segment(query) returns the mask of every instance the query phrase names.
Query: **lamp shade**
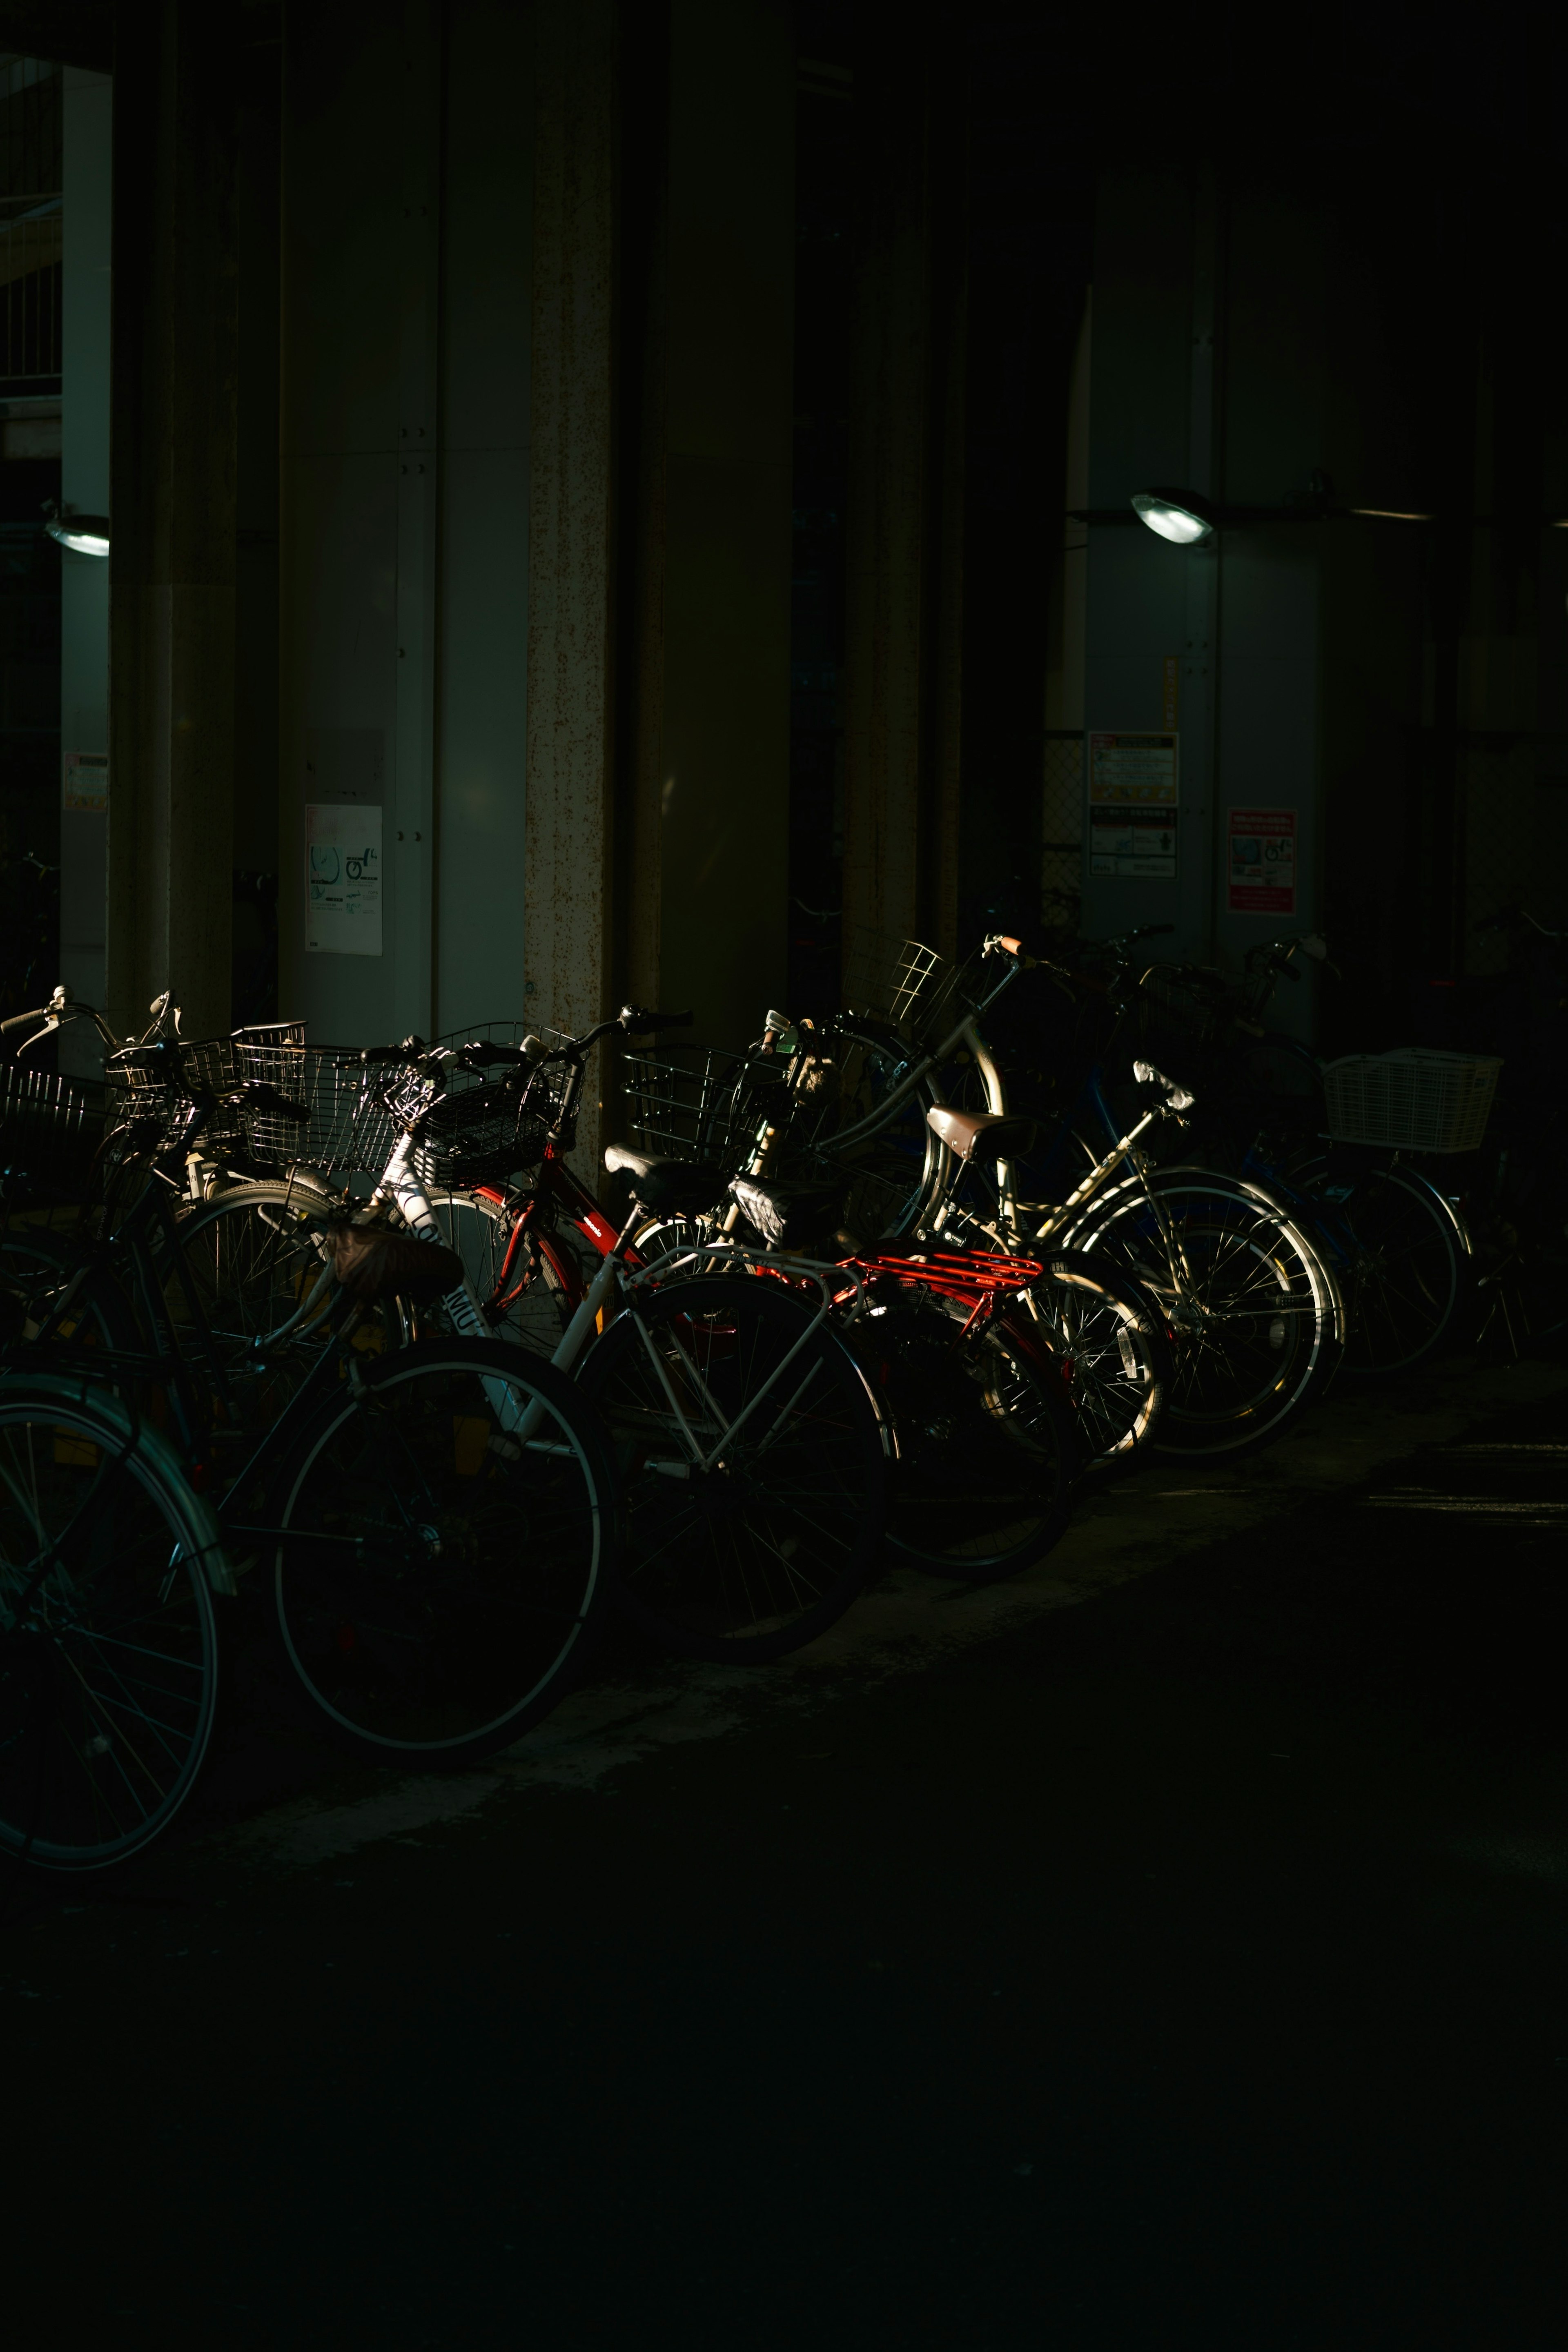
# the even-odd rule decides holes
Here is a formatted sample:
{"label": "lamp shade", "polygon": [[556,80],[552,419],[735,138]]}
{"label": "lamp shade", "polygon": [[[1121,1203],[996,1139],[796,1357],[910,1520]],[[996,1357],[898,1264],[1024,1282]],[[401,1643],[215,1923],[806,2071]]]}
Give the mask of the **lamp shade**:
{"label": "lamp shade", "polygon": [[1142,521],[1157,535],[1178,545],[1195,545],[1212,537],[1215,526],[1207,502],[1194,492],[1154,488],[1133,493],[1130,502]]}
{"label": "lamp shade", "polygon": [[63,515],[56,510],[48,512],[46,532],[61,546],[74,552],[96,558],[107,558],[110,552],[110,527],[108,517],[80,514]]}

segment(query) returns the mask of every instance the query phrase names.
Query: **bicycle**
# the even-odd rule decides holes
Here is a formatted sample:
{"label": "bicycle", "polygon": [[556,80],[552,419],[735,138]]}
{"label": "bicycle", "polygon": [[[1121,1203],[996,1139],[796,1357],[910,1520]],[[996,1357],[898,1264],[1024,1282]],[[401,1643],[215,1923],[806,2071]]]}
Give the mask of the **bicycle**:
{"label": "bicycle", "polygon": [[[131,1136],[152,1175],[109,1233],[88,1247],[28,1336],[0,1355],[0,1844],[26,1862],[61,1870],[103,1867],[140,1851],[170,1826],[200,1775],[216,1717],[222,1602],[264,1558],[269,1560],[272,1615],[296,1684],[322,1731],[351,1752],[382,1761],[455,1765],[510,1743],[554,1705],[601,1631],[619,1533],[617,1481],[603,1432],[580,1393],[555,1373],[498,1344],[448,1339],[366,1360],[353,1345],[369,1307],[452,1285],[460,1271],[448,1253],[407,1235],[340,1220],[321,1237],[318,1289],[331,1293],[315,1363],[259,1436],[236,1410],[224,1359],[185,1276],[174,1210],[180,1171],[210,1112],[165,1040],[163,1124],[151,1115],[151,1087]],[[127,1292],[140,1309],[135,1349],[86,1349],[74,1339],[95,1296]],[[296,1107],[252,1086],[245,1107],[286,1118]]]}
{"label": "bicycle", "polygon": [[[809,1071],[829,1043],[881,1036],[888,1079],[875,1106],[847,1128],[834,1111],[773,1120],[773,1161],[841,1172],[865,1136],[887,1134],[918,1109],[929,1145],[903,1207],[908,1224],[940,1240],[980,1244],[1062,1265],[1091,1265],[1108,1289],[1120,1288],[1132,1328],[1152,1303],[1177,1343],[1174,1377],[1149,1443],[1192,1456],[1234,1453],[1265,1441],[1327,1388],[1342,1355],[1345,1307],[1331,1269],[1283,1203],[1264,1186],[1202,1170],[1157,1168],[1142,1140],[1158,1119],[1183,1126],[1193,1098],[1144,1064],[1139,1082],[1153,1093],[1152,1106],[1124,1132],[1110,1112],[1097,1067],[1078,1101],[1047,1129],[1009,1115],[1003,1076],[975,1023],[1021,971],[1043,968],[1060,984],[1072,976],[1025,955],[1016,939],[986,939],[973,965],[939,989],[926,1025],[954,994],[965,1007],[957,1022],[923,1052],[864,1015],[831,1024],[826,1040],[779,1032],[780,1049],[793,1048],[788,1091],[809,1096]],[[937,1074],[962,1055],[965,1081],[980,1080],[984,1109],[943,1105]],[[1058,1169],[1065,1199],[1020,1198],[1016,1163],[1027,1152],[1046,1177]],[[1074,1129],[1086,1111],[1116,1139],[1098,1160]],[[992,956],[1006,959],[1000,980],[987,983],[984,966]]]}
{"label": "bicycle", "polygon": [[1151,964],[1138,975],[1121,957],[1122,1021],[1137,1026],[1146,1046],[1154,1039],[1194,1058],[1205,1111],[1199,1150],[1205,1163],[1264,1183],[1293,1210],[1331,1264],[1348,1301],[1345,1370],[1371,1374],[1407,1370],[1429,1358],[1462,1325],[1473,1295],[1473,1248],[1458,1205],[1399,1149],[1330,1139],[1320,1060],[1303,1044],[1265,1030],[1262,1019],[1279,978],[1299,979],[1294,959],[1301,953],[1331,969],[1322,939],[1309,935],[1257,944],[1248,950],[1239,981],[1192,965]]}
{"label": "bicycle", "polygon": [[[361,1219],[456,1246],[464,1278],[420,1307],[399,1300],[386,1344],[427,1337],[436,1327],[487,1340],[525,1339],[592,1396],[611,1424],[625,1477],[625,1536],[616,1584],[626,1612],[654,1638],[684,1654],[763,1663],[800,1646],[850,1605],[878,1552],[885,1513],[888,1423],[865,1377],[828,1328],[826,1293],[807,1314],[795,1297],[762,1296],[711,1262],[672,1307],[658,1295],[670,1269],[642,1266],[631,1236],[658,1207],[641,1202],[621,1232],[567,1169],[588,1055],[606,1034],[685,1019],[631,1009],[563,1045],[426,1047],[417,1040],[354,1055],[354,1108],[348,1109],[349,1055],[309,1047],[268,1055],[268,1066],[296,1069],[312,1109],[306,1168],[229,1189],[183,1219],[180,1245],[227,1349],[231,1381],[250,1388],[252,1418],[272,1412],[315,1360],[322,1298],[311,1281],[318,1234],[343,1211],[326,1185],[328,1171],[380,1170]],[[493,1187],[466,1190],[434,1179],[521,1163],[537,1154],[541,1179],[520,1215]],[[563,1212],[574,1220],[599,1262],[588,1286],[555,1228]],[[488,1261],[502,1218],[508,1235],[507,1277],[499,1297]],[[443,1085],[500,1066],[504,1076],[455,1095]],[[249,1119],[249,1141],[271,1151],[278,1139]]]}

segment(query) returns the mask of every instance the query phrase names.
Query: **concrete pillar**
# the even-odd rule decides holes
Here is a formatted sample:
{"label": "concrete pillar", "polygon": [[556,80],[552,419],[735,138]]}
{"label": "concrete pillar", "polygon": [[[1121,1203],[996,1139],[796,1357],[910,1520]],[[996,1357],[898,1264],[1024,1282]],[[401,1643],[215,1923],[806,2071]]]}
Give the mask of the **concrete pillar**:
{"label": "concrete pillar", "polygon": [[670,29],[661,817],[660,991],[667,1003],[694,1007],[697,1035],[732,1046],[755,1034],[786,987],[787,929],[794,217],[794,41],[789,10],[779,0],[672,0]]}
{"label": "concrete pillar", "polygon": [[858,79],[863,184],[858,335],[854,372],[847,564],[844,951],[847,976],[858,963],[858,932],[922,937],[950,954],[955,949],[962,698],[963,357],[965,320],[962,220],[963,136],[944,119],[942,163],[935,162],[930,33],[918,18],[901,41],[872,45]]}
{"label": "concrete pillar", "polygon": [[[109,76],[68,66],[64,72],[63,415],[61,501],[67,513],[106,514],[110,509],[110,274],[112,82]],[[64,773],[60,824],[60,977],[85,1001],[100,1007],[104,1002],[107,804],[95,806],[103,772],[88,764],[109,756],[109,565],[104,560],[61,552],[61,746]],[[79,1022],[60,1033],[60,1068],[90,1076],[101,1068],[101,1044],[89,1024]]]}
{"label": "concrete pillar", "polygon": [[235,7],[219,0],[149,0],[119,11],[115,83],[110,599],[110,803],[108,832],[107,994],[110,1024],[122,1031],[143,1024],[148,1000],[171,985],[184,1007],[186,1034],[208,1034],[228,1025],[230,987],[236,487]]}
{"label": "concrete pillar", "polygon": [[[554,1027],[579,1034],[606,1014],[611,919],[613,324],[616,23],[612,0],[541,0],[535,13],[535,131],[528,661],[528,743],[524,935],[529,1010]],[[581,1165],[591,1171],[598,1160],[600,1123],[590,1087],[581,1125]]]}

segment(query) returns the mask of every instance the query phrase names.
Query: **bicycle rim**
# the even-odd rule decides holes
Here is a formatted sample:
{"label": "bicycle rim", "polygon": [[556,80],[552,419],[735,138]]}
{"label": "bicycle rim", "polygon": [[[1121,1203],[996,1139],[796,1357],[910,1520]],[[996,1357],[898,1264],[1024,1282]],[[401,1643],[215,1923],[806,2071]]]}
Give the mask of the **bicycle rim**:
{"label": "bicycle rim", "polygon": [[100,1869],[132,1857],[165,1831],[191,1793],[208,1752],[218,1698],[218,1632],[209,1570],[225,1580],[215,1522],[185,1484],[165,1444],[106,1393],[74,1393],[65,1385],[25,1389],[0,1400],[0,1847],[42,1869]]}
{"label": "bicycle rim", "polygon": [[[520,1346],[546,1361],[552,1356],[568,1324],[578,1289],[570,1262],[551,1234],[525,1235],[510,1272],[505,1265],[515,1219],[508,1203],[476,1192],[444,1191],[427,1194],[442,1241],[460,1255],[473,1292],[497,1339]],[[438,1301],[430,1308],[421,1308],[417,1319],[422,1335],[437,1334],[443,1312]]]}
{"label": "bicycle rim", "polygon": [[802,1647],[849,1607],[877,1551],[885,1520],[888,1445],[882,1416],[859,1368],[826,1327],[804,1338],[811,1311],[759,1277],[701,1277],[672,1283],[618,1318],[587,1356],[581,1381],[602,1412],[625,1486],[627,1538],[620,1584],[627,1613],[666,1648],[700,1657],[760,1664]]}
{"label": "bicycle rim", "polygon": [[1155,1444],[1157,1451],[1201,1456],[1234,1454],[1270,1439],[1326,1387],[1342,1352],[1343,1315],[1336,1286],[1322,1259],[1263,1188],[1168,1170],[1144,1182],[1133,1179],[1102,1198],[1068,1238],[1078,1248],[1106,1256],[1146,1288],[1167,1315],[1177,1337],[1174,1371]]}
{"label": "bicycle rim", "polygon": [[1030,1338],[1000,1320],[983,1329],[968,1329],[971,1303],[913,1294],[861,1328],[860,1353],[893,1409],[900,1454],[890,1486],[887,1542],[893,1557],[939,1574],[985,1581],[1016,1572],[1049,1551],[1065,1528],[1080,1452],[1058,1369]]}
{"label": "bicycle rim", "polygon": [[509,1744],[553,1706],[584,1661],[602,1617],[618,1533],[614,1474],[601,1432],[570,1383],[506,1343],[429,1341],[399,1352],[326,1408],[301,1444],[282,1486],[273,1575],[276,1620],[287,1659],[310,1707],[339,1744],[383,1760],[465,1761]]}
{"label": "bicycle rim", "polygon": [[1368,1169],[1342,1186],[1331,1180],[1326,1161],[1315,1160],[1291,1177],[1316,1207],[1327,1244],[1339,1258],[1351,1311],[1345,1355],[1346,1370],[1388,1374],[1411,1369],[1429,1357],[1451,1332],[1469,1286],[1469,1258],[1452,1211],[1425,1181],[1396,1168]]}

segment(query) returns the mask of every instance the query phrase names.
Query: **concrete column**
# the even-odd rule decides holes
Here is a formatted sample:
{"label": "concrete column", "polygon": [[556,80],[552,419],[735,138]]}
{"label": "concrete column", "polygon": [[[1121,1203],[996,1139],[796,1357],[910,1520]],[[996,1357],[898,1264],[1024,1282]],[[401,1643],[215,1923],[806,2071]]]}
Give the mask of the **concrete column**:
{"label": "concrete column", "polygon": [[[110,269],[112,87],[110,77],[68,66],[64,74],[63,428],[61,499],[65,511],[105,515],[110,507]],[[62,556],[61,740],[65,781],[60,820],[60,978],[94,1006],[104,1003],[107,812],[91,804],[93,772],[76,763],[109,754],[109,565],[105,561],[63,551]],[[89,1076],[101,1066],[101,1045],[90,1024],[79,1022],[60,1033],[60,1068]]]}
{"label": "concrete column", "polygon": [[661,834],[660,992],[667,1003],[694,1007],[698,1036],[732,1046],[757,1034],[786,985],[794,243],[794,42],[789,10],[777,0],[673,0],[670,19]]}
{"label": "concrete column", "polygon": [[[580,1034],[609,1011],[611,909],[613,347],[616,26],[613,0],[541,0],[536,9],[528,664],[528,733],[524,941],[529,1009],[551,1025]],[[599,1159],[600,1120],[590,1088],[581,1125],[581,1164],[591,1171]]]}
{"label": "concrete column", "polygon": [[858,930],[925,939],[952,954],[955,942],[961,761],[964,331],[962,134],[946,120],[942,165],[934,162],[930,33],[918,17],[902,41],[871,46],[857,86],[863,123],[860,280],[854,379],[847,560],[844,924],[846,973],[855,968]]}
{"label": "concrete column", "polygon": [[113,377],[111,439],[110,730],[107,962],[109,1020],[121,1031],[144,1024],[148,1000],[171,985],[184,1007],[186,1034],[200,1036],[228,1025],[230,984],[236,507],[235,8],[222,0],[149,0],[120,10],[115,76]]}

